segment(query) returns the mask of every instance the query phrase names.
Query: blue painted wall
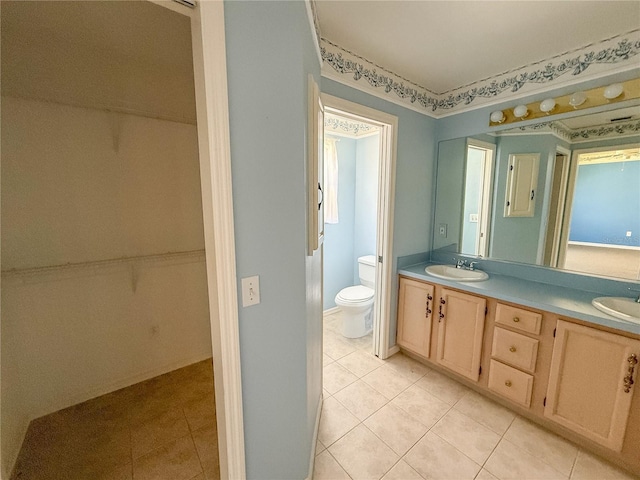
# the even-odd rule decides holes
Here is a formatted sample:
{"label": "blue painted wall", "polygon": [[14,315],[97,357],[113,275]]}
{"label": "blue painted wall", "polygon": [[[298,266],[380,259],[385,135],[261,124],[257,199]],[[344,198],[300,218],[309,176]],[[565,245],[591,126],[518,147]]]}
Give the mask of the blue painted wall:
{"label": "blue painted wall", "polygon": [[321,88],[323,92],[397,116],[399,120],[395,191],[393,246],[393,258],[385,260],[393,263],[393,273],[391,291],[390,346],[395,345],[397,296],[397,261],[398,257],[416,253],[429,251],[431,247],[431,232],[434,192],[436,147],[434,136],[436,120],[326,78],[322,78]]}
{"label": "blue painted wall", "polygon": [[[579,166],[576,181],[570,228],[570,241],[586,242],[613,245],[640,246],[640,161],[605,163],[588,165],[584,164]],[[631,231],[631,237],[626,236],[627,231]]]}
{"label": "blue painted wall", "polygon": [[357,259],[363,255],[376,255],[377,215],[378,187],[379,157],[380,148],[380,134],[368,137],[357,139],[356,162],[355,217],[354,238],[353,285],[360,283]]}
{"label": "blue painted wall", "polygon": [[[545,211],[545,197],[548,185],[548,169],[549,163],[555,156],[557,146],[560,142],[554,135],[522,135],[501,137],[497,141],[497,158],[494,182],[493,212],[491,225],[490,248],[490,258],[536,264],[541,257],[544,245],[541,241],[546,230],[546,220],[548,216]],[[509,155],[518,153],[540,153],[540,165],[538,175],[538,181],[535,196],[535,209],[533,217],[504,217],[505,210]]]}
{"label": "blue painted wall", "polygon": [[320,84],[319,61],[315,51],[304,2],[225,1],[225,28],[227,52],[231,152],[237,272],[239,278],[260,275],[261,304],[239,309],[239,324],[245,443],[247,477],[258,479],[298,479],[307,477],[312,448],[313,428],[321,392],[322,327],[321,322],[321,254],[306,256],[306,175],[307,75],[311,72]]}
{"label": "blue painted wall", "polygon": [[356,139],[341,137],[336,144],[339,170],[338,199],[339,223],[335,224],[325,224],[324,259],[324,280],[323,308],[326,310],[335,306],[335,296],[341,289],[353,284],[354,237],[355,215],[356,158]]}

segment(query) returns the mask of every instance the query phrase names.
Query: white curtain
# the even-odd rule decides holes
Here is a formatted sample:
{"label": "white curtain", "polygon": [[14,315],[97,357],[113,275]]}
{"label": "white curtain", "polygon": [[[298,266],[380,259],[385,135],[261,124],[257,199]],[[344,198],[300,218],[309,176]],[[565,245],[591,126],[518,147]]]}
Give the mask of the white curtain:
{"label": "white curtain", "polygon": [[325,223],[332,224],[337,224],[339,220],[338,213],[338,161],[336,145],[337,139],[329,138],[325,138],[324,143],[324,213]]}

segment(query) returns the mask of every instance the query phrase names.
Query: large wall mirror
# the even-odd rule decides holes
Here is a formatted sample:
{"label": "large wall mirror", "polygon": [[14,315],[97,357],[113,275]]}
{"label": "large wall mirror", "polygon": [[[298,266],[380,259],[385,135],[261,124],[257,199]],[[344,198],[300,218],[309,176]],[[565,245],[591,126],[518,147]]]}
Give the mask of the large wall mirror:
{"label": "large wall mirror", "polygon": [[435,221],[433,249],[472,256],[530,264],[629,280],[640,280],[640,104],[602,112],[549,121],[522,127],[511,127],[492,133],[440,142],[438,152]]}

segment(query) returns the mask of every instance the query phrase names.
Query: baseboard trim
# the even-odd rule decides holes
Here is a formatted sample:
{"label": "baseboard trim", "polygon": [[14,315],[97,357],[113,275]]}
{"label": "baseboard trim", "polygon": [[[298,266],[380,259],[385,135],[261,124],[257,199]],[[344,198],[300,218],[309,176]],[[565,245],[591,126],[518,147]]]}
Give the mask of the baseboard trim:
{"label": "baseboard trim", "polygon": [[323,316],[328,315],[330,315],[341,312],[340,311],[340,307],[337,306],[323,311]]}
{"label": "baseboard trim", "polygon": [[393,345],[395,346],[391,347],[387,350],[387,351],[388,356],[384,358],[388,358],[397,353],[400,352],[400,347],[397,345]]}
{"label": "baseboard trim", "polygon": [[305,480],[312,480],[315,462],[315,456],[317,441],[320,420],[323,402],[323,396],[321,393],[318,403],[316,418],[312,443],[310,455],[309,465],[309,469],[307,477]]}

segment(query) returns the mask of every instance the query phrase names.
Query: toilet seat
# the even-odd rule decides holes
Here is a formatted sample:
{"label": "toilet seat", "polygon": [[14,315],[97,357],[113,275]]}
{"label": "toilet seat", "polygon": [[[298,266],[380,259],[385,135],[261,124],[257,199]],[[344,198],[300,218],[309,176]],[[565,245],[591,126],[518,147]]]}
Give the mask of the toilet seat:
{"label": "toilet seat", "polygon": [[369,302],[374,296],[374,290],[363,285],[357,285],[342,289],[336,296],[336,303],[341,303],[344,305],[355,305]]}

